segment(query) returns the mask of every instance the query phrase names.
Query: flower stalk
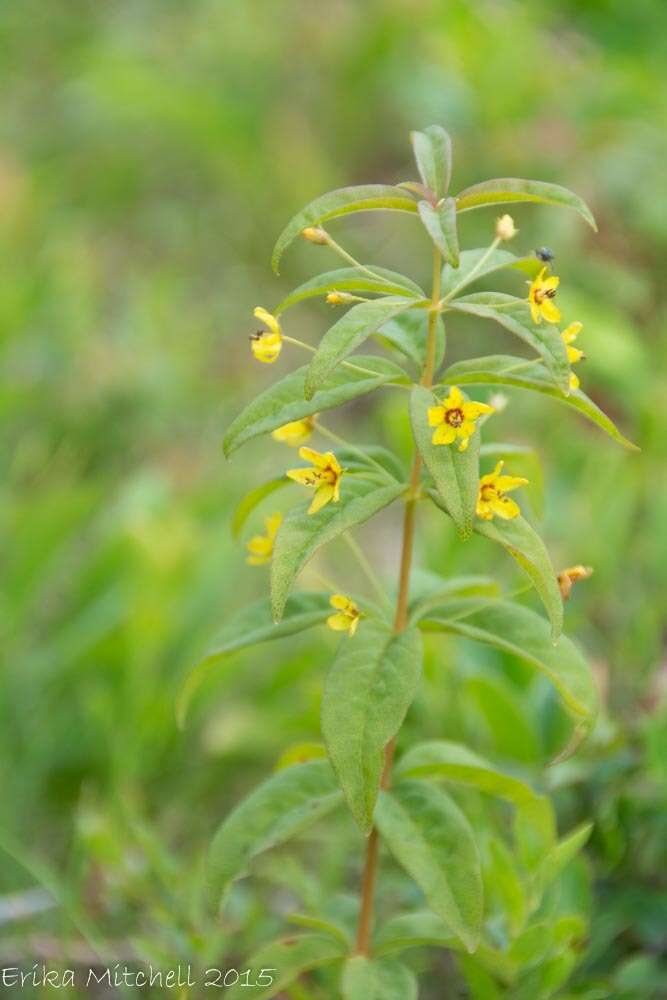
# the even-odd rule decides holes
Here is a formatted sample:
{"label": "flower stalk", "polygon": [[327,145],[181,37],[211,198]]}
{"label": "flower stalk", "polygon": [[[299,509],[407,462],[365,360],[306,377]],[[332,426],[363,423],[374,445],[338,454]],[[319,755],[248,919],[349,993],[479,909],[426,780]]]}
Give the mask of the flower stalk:
{"label": "flower stalk", "polygon": [[[396,633],[405,630],[407,621],[410,575],[413,553],[417,503],[421,477],[422,460],[419,452],[415,451],[410,478],[410,485],[404,508],[398,592],[393,626]],[[374,898],[379,862],[379,836],[377,828],[373,826],[367,841],[361,888],[360,908],[356,942],[357,954],[369,955],[372,927]],[[434,247],[431,303],[428,319],[426,354],[420,383],[429,389],[432,385],[435,368],[437,324],[439,309],[442,258],[438,249]],[[395,737],[386,745],[384,766],[381,782],[381,789],[390,788],[395,742]]]}

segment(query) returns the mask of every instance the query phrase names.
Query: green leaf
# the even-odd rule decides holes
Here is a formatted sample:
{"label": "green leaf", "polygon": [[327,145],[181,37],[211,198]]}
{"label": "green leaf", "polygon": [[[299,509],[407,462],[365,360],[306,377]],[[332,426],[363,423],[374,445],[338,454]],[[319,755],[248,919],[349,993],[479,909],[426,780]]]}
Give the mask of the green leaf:
{"label": "green leaf", "polygon": [[580,825],[555,845],[543,862],[540,881],[542,888],[546,888],[551,882],[555,880],[568,864],[573,860],[589,839],[593,826],[589,821]]}
{"label": "green leaf", "polygon": [[472,830],[467,820],[456,804],[440,789],[425,782],[405,780],[389,792],[382,792],[378,800],[375,819],[381,835],[396,858],[421,888],[429,905],[460,939],[468,951],[474,951],[479,939],[483,909],[480,861]]}
{"label": "green leaf", "polygon": [[233,537],[238,538],[239,534],[251,513],[264,499],[291,482],[285,476],[278,479],[273,479],[249,491],[239,503],[233,515],[231,527]]}
{"label": "green leaf", "polygon": [[373,482],[347,480],[343,474],[340,501],[330,503],[313,515],[306,513],[310,501],[293,508],[283,522],[276,537],[271,565],[271,590],[274,621],[280,621],[289,592],[298,574],[319,548],[352,527],[365,521],[397,499],[407,489],[402,483],[379,487]]}
{"label": "green leaf", "polygon": [[[433,947],[457,951],[462,951],[462,945],[458,938],[452,934],[447,925],[439,916],[428,910],[419,910],[393,917],[379,929],[374,939],[373,952],[378,957],[414,948]],[[495,975],[504,981],[509,982],[514,974],[514,967],[500,950],[480,941],[475,952],[475,960],[485,967],[493,971]]]}
{"label": "green leaf", "polygon": [[555,641],[561,633],[563,621],[563,605],[556,574],[543,541],[523,517],[519,516],[510,520],[495,519],[488,521],[477,519],[474,526],[476,532],[503,546],[527,574],[540,597],[551,622],[553,640]]}
{"label": "green leaf", "polygon": [[456,218],[455,200],[451,198],[446,198],[435,207],[428,202],[423,200],[418,203],[418,211],[423,224],[435,246],[440,252],[445,260],[455,268],[459,266],[460,256]]}
{"label": "green leaf", "polygon": [[419,299],[425,299],[425,293],[415,282],[403,275],[373,264],[367,267],[379,276],[375,280],[358,267],[341,268],[320,274],[297,287],[274,310],[275,315],[279,315],[291,307],[307,299],[324,295],[331,291],[368,292],[375,292],[385,295],[396,295]]}
{"label": "green leaf", "polygon": [[597,230],[594,218],[589,208],[581,198],[566,188],[559,185],[538,181],[515,178],[500,178],[486,181],[464,189],[456,196],[457,210],[461,212],[490,205],[507,204],[521,202],[532,202],[570,208],[578,212],[593,229]]}
{"label": "green leaf", "polygon": [[477,430],[471,437],[466,451],[460,453],[457,443],[450,445],[434,445],[432,441],[433,429],[428,422],[428,408],[441,403],[431,390],[421,386],[414,386],[410,401],[410,415],[413,433],[417,447],[426,467],[433,478],[440,500],[452,518],[462,538],[468,538],[472,531],[479,481],[479,454],[480,434]]}
{"label": "green leaf", "polygon": [[510,295],[506,295],[496,292],[482,292],[456,299],[449,304],[452,310],[493,320],[520,338],[541,356],[552,375],[556,384],[565,395],[569,394],[570,367],[567,356],[567,350],[559,328],[552,324],[545,323],[537,324],[533,323],[528,302]]}
{"label": "green leaf", "polygon": [[520,933],[525,925],[529,910],[527,894],[514,857],[503,840],[497,836],[490,835],[486,839],[487,849],[485,855],[484,875],[485,879],[485,890],[491,900],[497,900],[504,915],[512,938]]}
{"label": "green leaf", "polygon": [[332,373],[325,383],[310,400],[305,400],[305,382],[308,366],[301,367],[270,386],[253,400],[232,423],[224,439],[224,450],[227,457],[243,444],[259,435],[269,432],[285,424],[338,406],[390,382],[406,383],[408,379],[404,371],[392,361],[381,357],[357,355],[352,368],[347,366]]}
{"label": "green leaf", "polygon": [[620,444],[629,449],[638,450],[637,446],[623,436],[613,423],[581,389],[572,391],[567,396],[553,384],[552,378],[541,363],[507,355],[492,355],[455,363],[443,373],[442,380],[451,385],[486,384],[511,386],[544,394],[576,410],[607,433]]}
{"label": "green leaf", "polygon": [[345,957],[345,950],[342,945],[328,936],[317,934],[304,934],[288,936],[265,945],[261,948],[244,963],[244,967],[251,970],[250,988],[245,981],[245,977],[240,978],[237,983],[224,989],[225,1000],[246,1000],[249,995],[255,1000],[268,1000],[275,997],[296,980],[304,972],[330,964]]}
{"label": "green leaf", "polygon": [[293,594],[286,603],[283,617],[278,625],[274,621],[271,612],[271,604],[269,598],[261,598],[236,614],[218,635],[205,655],[188,676],[178,696],[176,713],[179,726],[184,725],[190,703],[195,692],[209,674],[224,658],[241,649],[267,641],[283,638],[301,632],[325,621],[332,612],[328,593],[305,593]]}
{"label": "green leaf", "polygon": [[511,602],[497,601],[463,619],[432,619],[430,627],[490,645],[520,658],[547,676],[556,688],[566,709],[575,722],[578,740],[584,738],[593,726],[597,710],[597,693],[590,666],[574,644],[563,635],[554,644],[546,621],[532,610]]}
{"label": "green leaf", "polygon": [[277,772],[256,789],[229,814],[216,833],[208,856],[208,880],[212,899],[222,899],[233,881],[244,874],[251,859],[295,836],[338,805],[342,797],[329,763],[324,760],[314,760]]}
{"label": "green leaf", "polygon": [[433,610],[458,604],[462,598],[474,597],[493,598],[498,597],[500,593],[498,585],[491,577],[474,575],[445,578],[429,572],[415,570],[412,575],[411,590],[413,597],[410,606],[410,622],[416,624]]}
{"label": "green leaf", "polygon": [[497,769],[490,763],[463,745],[451,741],[436,740],[419,744],[410,749],[401,759],[396,769],[397,778],[438,778],[467,786],[510,802],[519,809],[527,810],[533,822],[538,824],[545,843],[555,842],[555,828],[552,808],[548,799],[539,795],[525,782]]}
{"label": "green leaf", "polygon": [[534,277],[543,265],[537,258],[529,256],[525,257],[518,257],[509,251],[499,248],[489,252],[488,248],[478,248],[460,252],[459,267],[455,268],[446,263],[442,272],[442,295],[454,297],[471,283],[498,271],[511,268]]}
{"label": "green leaf", "polygon": [[372,184],[338,189],[321,196],[311,202],[291,219],[278,238],[272,254],[272,268],[277,274],[281,257],[285,250],[302,231],[305,227],[318,226],[329,220],[358,212],[377,210],[390,210],[417,213],[416,200],[407,194],[405,189],[386,185]]}
{"label": "green leaf", "polygon": [[424,131],[413,131],[410,136],[412,146],[419,174],[423,183],[433,194],[437,200],[445,196],[448,190],[451,178],[452,162],[452,145],[450,135],[440,126],[435,125],[427,127]]}
{"label": "green leaf", "polygon": [[397,634],[387,623],[362,621],[356,636],[343,641],[325,682],[322,705],[322,731],[329,755],[354,818],[364,832],[370,831],[384,763],[384,748],[397,732],[413,699],[421,675],[422,655],[421,638],[417,629],[409,629]]}
{"label": "green leaf", "polygon": [[295,912],[289,914],[288,919],[290,923],[310,930],[314,930],[328,935],[338,941],[348,950],[352,942],[348,930],[338,923],[325,918],[308,914]]}
{"label": "green leaf", "polygon": [[305,381],[304,392],[307,399],[311,399],[334,369],[354,350],[391,318],[410,307],[410,299],[389,296],[381,299],[359,303],[351,308],[324,334],[309,366]]}
{"label": "green leaf", "polygon": [[362,955],[356,955],[348,959],[344,967],[341,985],[341,993],[343,1000],[417,1000],[417,983],[413,974],[406,966],[394,960],[384,960],[370,959]]}
{"label": "green leaf", "polygon": [[[502,758],[514,760],[532,767],[542,761],[542,746],[534,714],[530,712],[526,695],[502,675],[494,676],[476,674],[465,679],[464,690],[466,699],[469,704],[471,718],[474,712],[477,716],[475,729],[481,728],[486,731],[487,741]],[[517,814],[517,823],[521,814]]]}
{"label": "green leaf", "polygon": [[342,446],[336,448],[336,456],[343,467],[348,471],[371,471],[381,476],[380,471],[374,463],[378,464],[387,472],[388,476],[397,481],[404,482],[407,476],[406,470],[400,459],[392,452],[382,446],[371,444],[361,443],[357,446],[351,447]]}
{"label": "green leaf", "polygon": [[[375,337],[382,343],[386,342],[413,361],[420,374],[426,358],[426,353],[428,322],[428,313],[424,310],[411,310],[400,314],[382,326]],[[436,344],[435,371],[439,368],[442,363],[445,353],[445,330],[442,318],[438,315],[436,330]]]}

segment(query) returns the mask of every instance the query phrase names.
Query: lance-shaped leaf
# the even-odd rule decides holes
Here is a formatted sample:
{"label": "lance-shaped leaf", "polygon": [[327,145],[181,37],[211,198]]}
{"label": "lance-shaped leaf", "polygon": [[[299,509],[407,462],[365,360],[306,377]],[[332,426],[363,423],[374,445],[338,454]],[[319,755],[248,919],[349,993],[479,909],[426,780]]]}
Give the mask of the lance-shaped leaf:
{"label": "lance-shaped leaf", "polygon": [[446,198],[435,207],[426,201],[419,201],[418,208],[420,218],[432,241],[443,257],[454,268],[458,268],[460,255],[457,228],[455,203],[453,198]]}
{"label": "lance-shaped leaf", "polygon": [[232,882],[246,872],[248,863],[259,854],[292,838],[338,805],[342,797],[329,763],[325,760],[313,760],[275,773],[254,791],[229,814],[216,833],[209,852],[207,873],[210,892],[212,900],[220,900],[225,894]]}
{"label": "lance-shaped leaf", "polygon": [[535,257],[519,257],[502,248],[496,248],[490,252],[484,248],[478,249],[465,250],[460,253],[459,267],[455,268],[446,263],[442,271],[442,294],[453,298],[475,281],[502,270],[511,269],[533,278],[544,264]]}
{"label": "lance-shaped leaf", "polygon": [[417,629],[411,628],[397,634],[387,623],[364,621],[354,638],[343,641],[325,682],[322,706],[322,731],[329,755],[354,818],[364,832],[370,831],[384,763],[384,748],[399,729],[415,693],[421,672],[422,656],[421,638]]}
{"label": "lance-shaped leaf", "polygon": [[[414,309],[400,314],[383,325],[375,336],[381,343],[388,344],[398,350],[413,362],[420,373],[424,365],[427,349],[428,315],[426,310]],[[436,348],[434,368],[437,371],[442,363],[445,353],[445,330],[441,316],[437,316],[436,329]]]}
{"label": "lance-shaped leaf", "polygon": [[520,338],[541,356],[552,375],[557,387],[565,394],[569,393],[570,366],[567,356],[567,349],[558,327],[552,324],[544,323],[537,324],[533,323],[529,306],[527,302],[516,297],[495,292],[482,292],[455,299],[450,304],[450,308],[456,311],[495,321]]}
{"label": "lance-shaped leaf", "polygon": [[410,301],[403,297],[389,296],[381,299],[359,303],[351,308],[324,334],[309,366],[305,381],[304,393],[307,399],[311,399],[333,370],[354,350],[386,322],[411,306]]}
{"label": "lance-shaped leaf", "polygon": [[412,146],[419,174],[424,185],[438,200],[447,194],[451,178],[452,162],[452,145],[450,136],[442,127],[435,125],[427,127],[424,131],[413,131],[410,136]]}
{"label": "lance-shaped leaf", "polygon": [[255,1000],[268,1000],[280,994],[304,973],[343,959],[345,954],[345,947],[327,935],[315,934],[291,935],[264,945],[243,964],[252,971],[249,982],[243,974],[233,985],[224,988],[225,1000],[246,1000],[249,995]]}
{"label": "lance-shaped leaf", "polygon": [[305,379],[309,367],[301,367],[270,386],[253,400],[232,423],[224,439],[224,452],[228,456],[243,444],[257,436],[271,431],[285,424],[338,406],[390,382],[404,383],[408,381],[406,373],[392,361],[379,356],[355,356],[354,367],[347,366],[332,373],[311,399],[305,400]]}
{"label": "lance-shaped leaf", "polygon": [[392,959],[370,959],[362,955],[355,955],[348,959],[344,967],[341,983],[341,992],[342,1000],[417,1000],[417,982],[412,972],[404,964]]}
{"label": "lance-shaped leaf", "polygon": [[417,447],[429,472],[433,478],[440,500],[452,518],[463,539],[471,535],[479,482],[479,453],[480,435],[478,430],[470,437],[467,450],[460,452],[457,443],[450,445],[436,445],[432,443],[433,430],[428,421],[428,409],[441,403],[432,391],[421,386],[415,386],[411,393],[410,414],[413,433]]}
{"label": "lance-shaped leaf", "polygon": [[364,522],[398,498],[406,489],[405,485],[399,483],[378,487],[377,483],[347,478],[343,474],[340,502],[330,503],[314,514],[307,514],[309,503],[301,504],[292,510],[283,521],[275,541],[271,569],[271,592],[274,621],[280,621],[288,595],[298,574],[319,548],[354,526]]}
{"label": "lance-shaped leaf", "polygon": [[234,538],[238,537],[249,516],[262,501],[278,490],[290,484],[290,480],[285,477],[273,479],[249,491],[242,499],[236,509],[232,518],[231,530]]}
{"label": "lance-shaped leaf", "polygon": [[338,189],[321,196],[311,202],[291,219],[278,238],[272,254],[272,268],[277,274],[281,257],[285,250],[301,232],[305,228],[320,225],[332,219],[359,212],[377,210],[390,210],[417,213],[416,200],[402,188],[385,185],[371,184]]}
{"label": "lance-shaped leaf", "polygon": [[[379,957],[413,948],[434,947],[460,951],[462,947],[461,942],[452,932],[442,918],[429,910],[419,910],[393,917],[379,929],[374,939],[373,954]],[[480,941],[475,952],[475,960],[484,967],[491,970],[502,980],[510,981],[514,972],[514,967],[500,950]]]}
{"label": "lance-shaped leaf", "polygon": [[556,844],[545,859],[541,867],[539,879],[540,888],[544,890],[563,870],[574,858],[588,841],[594,824],[587,822],[579,825]]}
{"label": "lance-shaped leaf", "polygon": [[189,706],[196,691],[210,673],[229,655],[244,648],[264,642],[283,638],[306,630],[324,621],[331,613],[328,593],[305,593],[293,594],[287,602],[279,625],[274,622],[271,611],[271,604],[269,598],[261,598],[233,616],[229,622],[216,637],[205,655],[188,676],[178,696],[176,713],[179,726],[184,724]]}
{"label": "lance-shaped leaf", "polygon": [[593,215],[584,201],[578,196],[566,188],[552,183],[516,178],[500,178],[486,181],[464,189],[456,197],[458,212],[491,205],[532,202],[570,208],[578,212],[593,229],[597,229]]}
{"label": "lance-shaped leaf", "polygon": [[446,578],[430,572],[414,570],[411,579],[411,591],[414,597],[410,603],[410,622],[416,624],[434,609],[459,607],[462,599],[474,597],[487,598],[495,598],[500,596],[500,588],[493,578],[487,576],[473,575]]}
{"label": "lance-shaped leaf", "polygon": [[[437,740],[416,745],[402,757],[396,769],[397,778],[438,778],[470,787],[510,802],[523,814],[523,820],[531,824],[543,852],[548,851],[555,843],[555,820],[552,806],[548,798],[539,795],[525,782],[496,768],[492,764],[463,745],[449,741]],[[475,627],[480,618],[474,616],[467,621]],[[543,619],[538,620],[544,626]]]}
{"label": "lance-shaped leaf", "polygon": [[577,411],[626,448],[637,450],[637,446],[623,436],[614,424],[586,394],[579,389],[571,392],[567,396],[553,384],[552,378],[541,363],[507,355],[493,355],[458,362],[447,369],[442,376],[442,380],[450,385],[487,384],[515,387],[539,393],[551,397]]}
{"label": "lance-shaped leaf", "polygon": [[404,780],[390,792],[385,791],[380,794],[376,809],[375,820],[382,836],[395,857],[421,888],[430,907],[460,939],[468,951],[474,951],[479,940],[483,908],[483,891],[479,855],[472,831],[467,819],[450,797],[436,786],[421,781]]}
{"label": "lance-shaped leaf", "polygon": [[[565,636],[553,641],[547,622],[532,610],[511,602],[496,601],[468,616],[457,619],[431,617],[428,627],[482,642],[519,657],[547,676],[557,690],[568,713],[574,720],[578,740],[583,739],[591,729],[596,717],[598,699],[596,688],[590,666],[575,645]],[[574,747],[567,747],[571,753]]]}
{"label": "lance-shaped leaf", "polygon": [[503,520],[498,518],[488,521],[477,519],[474,526],[476,532],[502,545],[528,575],[543,603],[551,623],[554,642],[561,633],[563,620],[563,605],[556,574],[545,546],[540,537],[523,517],[519,516],[509,520]]}
{"label": "lance-shaped leaf", "polygon": [[[274,313],[278,315],[295,305],[307,299],[324,295],[332,291],[365,292],[403,296],[416,299],[425,299],[425,292],[415,282],[403,275],[373,264],[366,270],[355,267],[341,268],[320,274],[297,287],[275,308]],[[368,270],[372,270],[376,277],[369,275]]]}

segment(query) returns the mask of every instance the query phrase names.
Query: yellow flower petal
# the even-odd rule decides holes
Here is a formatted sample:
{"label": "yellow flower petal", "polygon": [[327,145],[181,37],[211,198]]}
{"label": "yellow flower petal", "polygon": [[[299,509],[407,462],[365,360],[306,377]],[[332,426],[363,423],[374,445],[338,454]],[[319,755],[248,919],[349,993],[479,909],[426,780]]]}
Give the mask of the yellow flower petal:
{"label": "yellow flower petal", "polygon": [[531,317],[534,324],[541,324],[541,315],[539,305],[538,307],[536,303],[532,302],[530,304]]}
{"label": "yellow flower petal", "polygon": [[329,462],[326,454],[323,454],[309,447],[303,446],[299,448],[299,457],[306,461],[310,461],[315,466],[321,468],[325,468]]}
{"label": "yellow flower petal", "polygon": [[317,488],[317,490],[308,510],[308,514],[315,514],[326,505],[334,498],[335,488],[332,484],[324,483]]}
{"label": "yellow flower petal", "polygon": [[562,332],[562,337],[565,343],[568,344],[572,343],[578,335],[583,327],[583,323],[576,321],[568,325]]}
{"label": "yellow flower petal", "polygon": [[272,540],[274,539],[282,523],[283,517],[281,513],[277,512],[265,518],[265,525],[267,533],[267,537]]}
{"label": "yellow flower petal", "polygon": [[561,318],[561,312],[552,300],[547,298],[542,302],[540,307],[542,316],[550,323],[558,323]]}
{"label": "yellow flower petal", "polygon": [[346,610],[355,606],[354,605],[350,598],[344,595],[338,594],[331,595],[330,602],[331,606],[339,610]]}
{"label": "yellow flower petal", "polygon": [[252,353],[257,360],[266,363],[273,363],[278,357],[282,348],[282,339],[279,334],[263,331],[259,333],[252,335],[250,341]]}
{"label": "yellow flower petal", "polygon": [[530,481],[522,477],[516,477],[505,475],[497,477],[495,484],[497,490],[502,493],[508,492],[528,484]]}
{"label": "yellow flower petal", "polygon": [[[351,631],[352,619],[342,612],[339,612],[328,617],[327,622],[328,627],[336,631]],[[356,626],[356,619],[354,622]]]}
{"label": "yellow flower petal", "polygon": [[485,403],[473,401],[464,402],[461,408],[464,416],[468,420],[474,421],[479,418],[480,415],[495,412],[494,407]]}
{"label": "yellow flower petal", "polygon": [[518,505],[512,498],[504,497],[496,497],[490,500],[489,505],[494,513],[504,519],[512,519],[516,517],[520,514],[520,509]]}
{"label": "yellow flower petal", "polygon": [[457,386],[452,386],[448,398],[443,403],[444,409],[457,409],[461,407],[464,401],[463,395]]}
{"label": "yellow flower petal", "polygon": [[580,380],[578,376],[574,373],[570,371],[569,382],[569,387],[571,391],[577,390],[580,386]]}
{"label": "yellow flower petal", "polygon": [[456,429],[445,423],[443,423],[437,427],[432,436],[432,443],[436,445],[447,445],[452,443],[456,437]]}
{"label": "yellow flower petal", "polygon": [[445,406],[441,405],[429,407],[427,413],[429,426],[434,427],[444,422],[445,416]]}
{"label": "yellow flower petal", "polygon": [[286,476],[299,484],[312,487],[317,485],[321,482],[317,469],[307,468],[298,468],[285,471]]}
{"label": "yellow flower petal", "polygon": [[281,327],[279,322],[275,316],[262,307],[259,306],[254,309],[254,316],[266,325],[272,333],[279,337],[281,336]]}

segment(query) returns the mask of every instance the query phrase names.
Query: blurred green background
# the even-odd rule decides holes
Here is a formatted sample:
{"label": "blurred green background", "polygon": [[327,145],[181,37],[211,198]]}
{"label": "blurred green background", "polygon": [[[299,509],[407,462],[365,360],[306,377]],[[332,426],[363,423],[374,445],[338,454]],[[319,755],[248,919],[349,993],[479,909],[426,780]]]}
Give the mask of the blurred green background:
{"label": "blurred green background", "polygon": [[[129,954],[159,962],[240,955],[275,931],[292,894],[313,892],[313,874],[354,892],[362,839],[347,831],[349,850],[311,842],[319,863],[266,864],[274,889],[261,897],[242,882],[226,926],[211,925],[199,902],[203,853],[225,811],[269,771],[287,744],[317,738],[322,673],[337,640],[322,633],[231,659],[200,692],[185,731],[176,728],[173,704],[183,678],[227,616],[266,587],[265,572],[245,566],[243,541],[230,537],[230,514],[246,489],[294,464],[293,452],[261,440],[225,463],[220,438],[231,417],[264,385],[302,361],[287,349],[273,368],[251,362],[247,342],[256,303],[270,308],[296,283],[336,262],[329,251],[301,243],[289,252],[278,280],[269,271],[272,241],[292,213],[324,190],[352,183],[399,181],[413,177],[408,130],[439,122],[455,137],[455,190],[490,176],[527,176],[564,183],[587,199],[600,222],[597,237],[566,211],[519,207],[517,248],[553,247],[567,316],[583,320],[581,384],[643,449],[630,454],[556,404],[515,394],[493,428],[497,438],[538,446],[545,470],[544,531],[557,566],[581,562],[596,567],[568,604],[566,628],[592,656],[608,707],[593,738],[573,761],[546,773],[565,829],[590,815],[596,824],[585,863],[592,878],[592,936],[583,946],[578,982],[605,980],[616,997],[667,997],[667,813],[665,607],[667,594],[666,367],[664,261],[667,248],[666,5],[650,0],[421,1],[216,0],[25,0],[0,4],[0,333],[2,340],[2,683],[0,697],[0,955],[3,963]],[[537,774],[557,743],[562,720],[547,689],[493,654],[439,641],[430,650],[425,683],[403,736],[449,736]],[[428,280],[428,243],[409,217],[388,216],[331,225],[353,253]],[[418,555],[432,570],[496,572],[511,589],[519,580],[502,554],[478,539],[463,551],[442,518],[424,516]],[[410,436],[394,395],[360,401],[329,422],[342,433],[408,450]],[[391,515],[358,536],[373,559],[394,577],[399,527]],[[451,323],[452,357],[506,348],[486,330]],[[313,341],[331,320],[328,307],[317,303],[290,314],[291,332]],[[462,217],[463,245],[487,244],[494,212],[480,211]]]}

